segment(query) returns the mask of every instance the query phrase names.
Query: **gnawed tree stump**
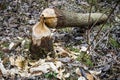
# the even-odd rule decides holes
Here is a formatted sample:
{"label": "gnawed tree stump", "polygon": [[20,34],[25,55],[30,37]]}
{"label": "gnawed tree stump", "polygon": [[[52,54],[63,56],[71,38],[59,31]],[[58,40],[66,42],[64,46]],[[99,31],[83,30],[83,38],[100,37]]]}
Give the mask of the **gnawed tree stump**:
{"label": "gnawed tree stump", "polygon": [[45,58],[48,54],[49,52],[50,54],[50,56],[54,56],[53,45],[51,36],[51,32],[49,28],[45,25],[44,20],[43,18],[45,17],[41,16],[40,22],[39,22],[33,26],[32,31],[32,39],[30,47],[31,57],[33,59]]}
{"label": "gnawed tree stump", "polygon": [[72,27],[76,27],[85,28],[89,26],[94,24],[95,25],[101,24],[105,22],[107,20],[107,16],[105,14],[99,13],[91,13],[89,16],[89,13],[84,14],[82,13],[77,13],[65,11],[60,10],[52,8],[48,8],[42,11],[44,12],[41,13],[41,17],[40,22],[39,22],[35,25],[33,26],[32,31],[32,40],[30,48],[30,52],[32,57],[36,59],[39,58],[43,58],[47,56],[49,52],[50,53],[51,53],[53,57],[54,55],[53,45],[52,41],[51,32],[49,28],[59,28]]}

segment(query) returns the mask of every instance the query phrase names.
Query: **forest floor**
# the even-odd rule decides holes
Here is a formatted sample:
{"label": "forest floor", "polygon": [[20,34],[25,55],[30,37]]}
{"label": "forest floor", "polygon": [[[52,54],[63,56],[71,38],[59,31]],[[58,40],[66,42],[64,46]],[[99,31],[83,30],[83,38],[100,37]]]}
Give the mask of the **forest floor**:
{"label": "forest floor", "polygon": [[[101,25],[97,26],[94,27],[89,33],[89,30],[81,29],[75,27],[71,28],[57,29],[51,29],[52,33],[52,34],[56,56],[55,58],[50,58],[48,55],[48,57],[44,59],[40,59],[36,61],[35,60],[31,60],[28,58],[30,51],[29,53],[29,48],[31,40],[31,36],[32,32],[31,30],[34,24],[36,24],[40,19],[40,13],[47,7],[54,7],[65,10],[69,11],[73,11],[78,13],[99,12],[109,15],[112,9],[115,5],[115,1],[107,2],[107,0],[103,2],[99,2],[99,3],[95,0],[92,7],[91,6],[90,2],[86,2],[85,0],[49,0],[48,4],[45,0],[11,0],[1,0],[0,3],[0,80],[58,80],[56,79],[65,80],[95,80],[120,80],[120,12],[120,5],[116,6],[108,21],[104,25],[104,26],[101,31],[100,29]],[[97,33],[98,35],[94,41],[94,39],[96,36]],[[99,31],[100,31],[100,33],[98,34]]]}

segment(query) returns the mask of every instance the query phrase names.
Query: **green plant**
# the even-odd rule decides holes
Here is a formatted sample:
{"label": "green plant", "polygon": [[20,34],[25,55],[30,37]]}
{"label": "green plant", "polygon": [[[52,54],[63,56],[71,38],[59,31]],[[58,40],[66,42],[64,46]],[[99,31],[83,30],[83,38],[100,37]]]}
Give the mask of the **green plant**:
{"label": "green plant", "polygon": [[3,56],[3,52],[1,50],[0,52],[0,58],[4,57]]}
{"label": "green plant", "polygon": [[25,49],[29,49],[30,47],[30,41],[26,40],[24,47]]}
{"label": "green plant", "polygon": [[93,63],[91,59],[91,56],[85,52],[81,52],[79,56],[78,54],[77,60],[80,61],[88,66],[91,66],[92,68],[93,64]]}
{"label": "green plant", "polygon": [[9,45],[9,44],[5,42],[1,45],[4,47],[8,47]]}
{"label": "green plant", "polygon": [[56,78],[57,74],[58,73],[52,72],[48,72],[50,73],[46,73],[45,76],[47,78],[51,79]]}
{"label": "green plant", "polygon": [[109,42],[114,48],[120,48],[120,45],[115,39],[111,38],[110,37]]}
{"label": "green plant", "polygon": [[76,52],[76,53],[80,51],[79,49],[75,48],[74,47],[70,45],[71,46],[65,46],[71,51]]}
{"label": "green plant", "polygon": [[64,28],[59,30],[62,32],[67,32],[68,33],[72,31],[72,28],[68,27]]}

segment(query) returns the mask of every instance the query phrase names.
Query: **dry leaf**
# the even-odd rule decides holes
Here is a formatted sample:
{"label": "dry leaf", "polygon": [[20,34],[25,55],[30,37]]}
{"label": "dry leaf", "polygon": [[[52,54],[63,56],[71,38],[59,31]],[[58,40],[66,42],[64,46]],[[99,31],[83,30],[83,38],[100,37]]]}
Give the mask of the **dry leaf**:
{"label": "dry leaf", "polygon": [[77,79],[80,80],[87,80],[83,77],[81,76]]}
{"label": "dry leaf", "polygon": [[26,40],[24,40],[21,42],[21,46],[24,47]]}
{"label": "dry leaf", "polygon": [[44,64],[42,65],[30,68],[30,73],[33,73],[31,74],[38,72],[38,71],[41,72],[45,73],[49,72],[50,66],[48,64]]}
{"label": "dry leaf", "polygon": [[101,70],[99,71],[92,71],[90,70],[89,72],[94,75],[98,75],[101,74],[102,71]]}
{"label": "dry leaf", "polygon": [[22,70],[26,68],[28,64],[27,60],[23,57],[21,56],[17,56],[17,59],[15,61],[15,65],[19,68],[17,69],[22,69]]}
{"label": "dry leaf", "polygon": [[58,56],[65,57],[69,56],[69,52],[68,52],[61,47],[57,46],[56,48],[55,46],[55,52],[56,52]]}
{"label": "dry leaf", "polygon": [[64,63],[67,63],[72,61],[73,60],[69,57],[64,57],[66,58],[58,58],[58,60]]}
{"label": "dry leaf", "polygon": [[81,51],[87,51],[87,47],[83,46],[81,46]]}
{"label": "dry leaf", "polygon": [[[80,76],[85,78],[85,80],[87,79],[90,80],[94,80],[94,78],[92,74],[91,74],[87,71],[82,68],[77,68],[76,70],[76,74],[78,74]],[[82,80],[82,78],[80,79]],[[83,80],[84,80],[84,79],[83,78]]]}
{"label": "dry leaf", "polygon": [[41,71],[34,71],[30,74],[33,76],[38,76],[43,74],[43,72]]}
{"label": "dry leaf", "polygon": [[12,55],[9,59],[11,65],[14,66],[15,64],[15,57],[13,56]]}
{"label": "dry leaf", "polygon": [[51,70],[54,72],[58,73],[58,69],[57,68],[54,64],[55,63],[50,62],[46,62],[38,66],[30,68],[30,73],[34,73],[35,72],[40,71],[44,73],[46,73],[50,71]]}
{"label": "dry leaf", "polygon": [[57,78],[61,80],[62,79],[64,79],[63,72],[66,70],[64,69],[59,69],[57,76]]}
{"label": "dry leaf", "polygon": [[81,76],[81,73],[79,68],[76,68],[76,71],[75,71],[77,75]]}
{"label": "dry leaf", "polygon": [[11,50],[13,48],[15,44],[12,42],[11,42],[9,46],[9,50]]}
{"label": "dry leaf", "polygon": [[10,75],[16,76],[15,75],[15,74],[19,74],[19,70],[17,68],[13,68],[9,70]]}
{"label": "dry leaf", "polygon": [[66,78],[70,77],[70,73],[68,73],[63,76]]}
{"label": "dry leaf", "polygon": [[0,78],[1,78],[3,74],[2,73],[1,68],[0,70]]}
{"label": "dry leaf", "polygon": [[0,60],[0,68],[1,72],[3,75],[7,75],[8,73],[8,69],[7,71],[1,61],[1,58]]}
{"label": "dry leaf", "polygon": [[59,61],[55,61],[55,64],[57,68],[59,68],[63,66],[63,63]]}
{"label": "dry leaf", "polygon": [[29,61],[29,64],[32,66],[37,66],[42,64],[45,63],[45,59],[39,59],[38,61],[34,60],[33,61]]}
{"label": "dry leaf", "polygon": [[18,36],[17,38],[20,40],[23,40],[23,38]]}
{"label": "dry leaf", "polygon": [[46,64],[50,65],[50,66],[52,70],[53,71],[57,73],[58,73],[58,69],[54,64],[53,62],[46,62]]}
{"label": "dry leaf", "polygon": [[21,71],[23,72],[19,72],[20,76],[23,77],[30,77],[32,75],[26,71]]}

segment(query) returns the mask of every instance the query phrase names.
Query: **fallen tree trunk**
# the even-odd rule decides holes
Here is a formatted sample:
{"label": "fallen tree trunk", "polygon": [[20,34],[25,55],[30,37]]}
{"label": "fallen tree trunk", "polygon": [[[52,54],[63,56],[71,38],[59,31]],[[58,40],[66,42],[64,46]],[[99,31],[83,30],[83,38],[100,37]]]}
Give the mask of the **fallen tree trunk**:
{"label": "fallen tree trunk", "polygon": [[96,25],[104,23],[107,19],[107,16],[105,14],[101,13],[77,13],[65,11],[56,9],[55,9],[48,8],[44,10],[41,15],[45,16],[44,17],[45,23],[47,26],[47,27],[54,28],[58,28],[73,27],[86,27],[94,25],[92,24]]}
{"label": "fallen tree trunk", "polygon": [[52,56],[54,56],[54,51],[52,41],[51,32],[49,28],[56,28],[73,27],[84,27],[92,25],[95,23],[95,25],[101,24],[105,22],[107,18],[108,17],[104,14],[100,13],[91,13],[90,17],[89,18],[89,13],[84,14],[80,13],[69,12],[56,9],[55,9],[48,8],[44,10],[41,14],[40,22],[39,22],[35,25],[33,26],[32,31],[32,39],[30,49],[31,57],[35,59],[42,58],[46,57],[48,54],[49,53],[51,53]]}

